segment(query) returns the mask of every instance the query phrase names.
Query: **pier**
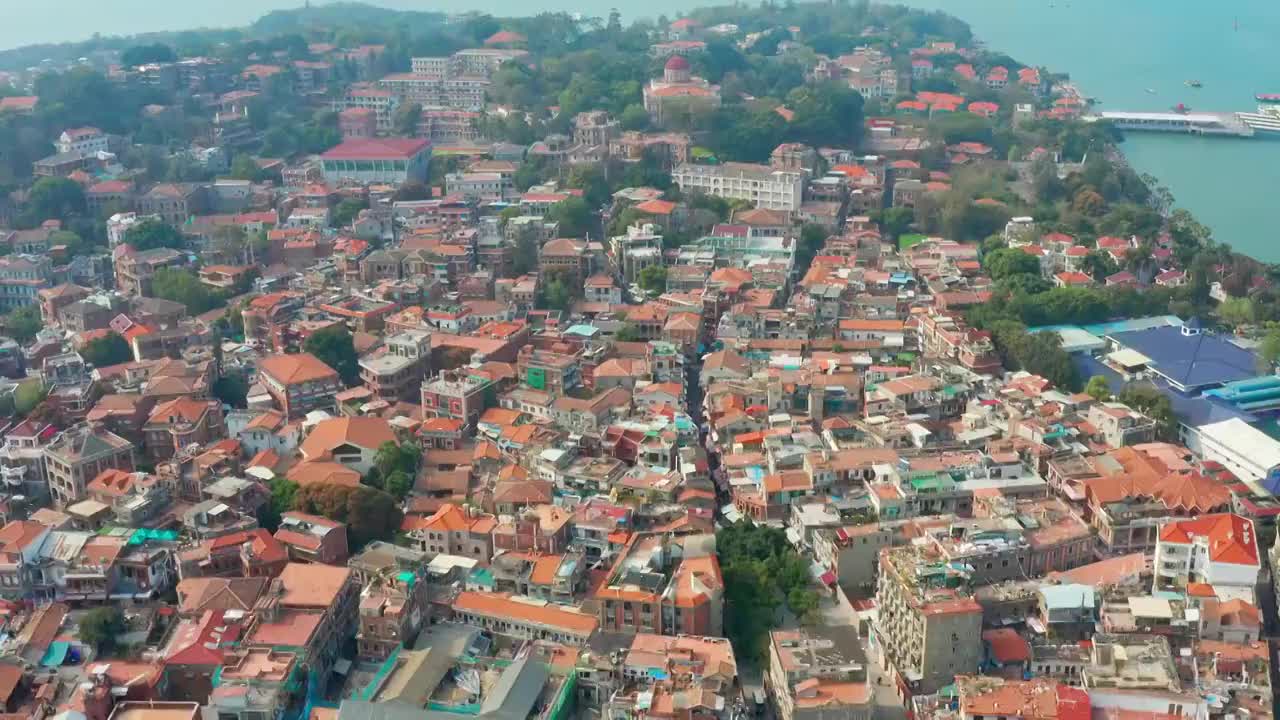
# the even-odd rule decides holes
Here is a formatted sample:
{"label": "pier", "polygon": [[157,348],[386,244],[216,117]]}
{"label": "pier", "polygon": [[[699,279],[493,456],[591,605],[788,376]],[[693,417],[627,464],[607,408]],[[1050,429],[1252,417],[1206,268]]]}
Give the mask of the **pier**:
{"label": "pier", "polygon": [[1112,122],[1118,130],[1175,133],[1197,135],[1239,137],[1254,137],[1256,127],[1241,115],[1253,114],[1226,112],[1140,112],[1106,111],[1084,117],[1086,121],[1106,120]]}

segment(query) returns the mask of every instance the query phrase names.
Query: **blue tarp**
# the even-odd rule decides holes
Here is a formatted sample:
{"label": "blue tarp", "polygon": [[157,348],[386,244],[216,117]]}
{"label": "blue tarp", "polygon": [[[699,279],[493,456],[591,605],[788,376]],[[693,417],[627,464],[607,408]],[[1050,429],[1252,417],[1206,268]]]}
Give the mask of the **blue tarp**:
{"label": "blue tarp", "polygon": [[70,650],[70,643],[63,641],[56,641],[51,644],[39,664],[45,667],[59,667],[63,665]]}

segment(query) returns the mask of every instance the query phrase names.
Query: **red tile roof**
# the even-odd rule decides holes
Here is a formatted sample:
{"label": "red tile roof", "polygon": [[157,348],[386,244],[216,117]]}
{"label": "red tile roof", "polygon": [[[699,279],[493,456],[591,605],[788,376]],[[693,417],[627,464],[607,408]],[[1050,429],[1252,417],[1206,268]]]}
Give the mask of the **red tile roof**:
{"label": "red tile roof", "polygon": [[406,138],[379,138],[375,139],[354,139],[343,142],[323,154],[321,159],[408,159],[430,147],[430,142],[424,139]]}

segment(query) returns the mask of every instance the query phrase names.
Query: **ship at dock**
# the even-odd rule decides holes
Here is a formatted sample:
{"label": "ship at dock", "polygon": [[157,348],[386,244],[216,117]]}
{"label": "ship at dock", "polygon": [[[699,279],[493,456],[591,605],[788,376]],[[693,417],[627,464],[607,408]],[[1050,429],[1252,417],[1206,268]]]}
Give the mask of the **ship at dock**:
{"label": "ship at dock", "polygon": [[[1256,112],[1240,112],[1236,114],[1240,121],[1253,130],[1253,134],[1280,138],[1280,96],[1260,96],[1257,97],[1260,103]],[[1275,101],[1263,102],[1262,97],[1275,97]]]}

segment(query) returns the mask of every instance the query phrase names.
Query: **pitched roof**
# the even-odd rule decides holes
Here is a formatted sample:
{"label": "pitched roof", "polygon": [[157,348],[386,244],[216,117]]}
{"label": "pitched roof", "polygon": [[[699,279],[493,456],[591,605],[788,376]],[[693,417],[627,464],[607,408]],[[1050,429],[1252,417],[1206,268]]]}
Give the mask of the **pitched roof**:
{"label": "pitched roof", "polygon": [[430,146],[430,141],[424,139],[404,138],[365,138],[347,140],[324,153],[321,159],[407,159],[417,154]]}
{"label": "pitched roof", "polygon": [[325,419],[317,424],[300,445],[299,449],[304,457],[312,461],[330,458],[330,454],[337,448],[347,444],[370,450],[376,450],[385,443],[397,443],[397,438],[390,424],[380,417],[366,416]]}
{"label": "pitched roof", "polygon": [[1191,544],[1201,541],[1207,542],[1210,559],[1215,562],[1255,566],[1259,565],[1259,555],[1256,534],[1251,520],[1234,514],[1217,514],[1181,521],[1167,523],[1161,529],[1159,537],[1161,543]]}
{"label": "pitched roof", "polygon": [[284,567],[278,579],[282,586],[284,593],[281,599],[281,605],[294,607],[327,608],[332,606],[351,576],[351,570],[346,567],[291,562]]}
{"label": "pitched roof", "polygon": [[309,353],[271,355],[259,361],[258,369],[283,384],[297,384],[331,377],[336,378],[338,373],[322,361]]}

